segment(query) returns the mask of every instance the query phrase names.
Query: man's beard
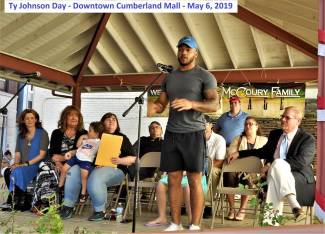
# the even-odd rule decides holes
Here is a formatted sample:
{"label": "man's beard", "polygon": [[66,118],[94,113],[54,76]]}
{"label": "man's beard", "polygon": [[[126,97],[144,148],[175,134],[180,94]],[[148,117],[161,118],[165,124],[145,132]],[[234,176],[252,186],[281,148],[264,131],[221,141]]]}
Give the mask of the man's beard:
{"label": "man's beard", "polygon": [[182,63],[179,57],[178,60],[178,61],[181,66],[186,66],[192,63],[193,62],[195,58],[193,57],[186,63]]}

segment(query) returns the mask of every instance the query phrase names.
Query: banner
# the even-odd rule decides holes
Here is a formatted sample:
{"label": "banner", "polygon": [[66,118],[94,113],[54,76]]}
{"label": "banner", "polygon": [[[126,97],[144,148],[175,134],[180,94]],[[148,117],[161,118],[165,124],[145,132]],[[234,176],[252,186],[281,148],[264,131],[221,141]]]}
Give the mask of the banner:
{"label": "banner", "polygon": [[[301,110],[304,114],[305,106],[305,84],[301,83],[270,84],[270,83],[256,83],[248,85],[242,84],[225,84],[216,88],[221,98],[220,109],[214,113],[207,113],[213,118],[217,118],[223,113],[229,111],[229,97],[236,95],[240,97],[241,101],[242,110],[255,117],[262,118],[279,118],[286,106],[295,106]],[[160,91],[160,87],[153,87],[148,93],[148,103],[153,102],[158,98]],[[168,117],[168,106],[164,112],[156,115],[147,117]]]}

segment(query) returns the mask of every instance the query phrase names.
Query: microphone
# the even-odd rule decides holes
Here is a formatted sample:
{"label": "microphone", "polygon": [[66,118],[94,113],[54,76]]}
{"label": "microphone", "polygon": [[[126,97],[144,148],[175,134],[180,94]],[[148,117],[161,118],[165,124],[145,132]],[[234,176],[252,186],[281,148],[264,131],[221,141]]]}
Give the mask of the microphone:
{"label": "microphone", "polygon": [[22,74],[21,73],[20,78],[24,78],[28,79],[33,78],[38,78],[42,75],[41,74],[39,71],[35,71],[37,72],[29,73]]}
{"label": "microphone", "polygon": [[159,63],[158,64],[157,62],[156,67],[162,71],[170,73],[173,71],[173,66],[171,65],[167,65]]}

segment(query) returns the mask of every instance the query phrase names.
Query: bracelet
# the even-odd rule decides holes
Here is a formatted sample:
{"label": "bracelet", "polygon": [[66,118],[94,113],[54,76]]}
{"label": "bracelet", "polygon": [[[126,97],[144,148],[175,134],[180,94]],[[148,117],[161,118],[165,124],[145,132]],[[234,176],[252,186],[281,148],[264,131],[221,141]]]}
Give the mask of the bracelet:
{"label": "bracelet", "polygon": [[29,161],[27,161],[23,163],[27,166],[31,166],[30,165]]}

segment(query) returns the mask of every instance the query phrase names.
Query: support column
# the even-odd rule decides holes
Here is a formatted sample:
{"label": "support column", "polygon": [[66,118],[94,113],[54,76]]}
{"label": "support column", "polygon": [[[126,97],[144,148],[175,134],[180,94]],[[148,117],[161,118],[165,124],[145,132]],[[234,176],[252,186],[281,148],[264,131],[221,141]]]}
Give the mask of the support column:
{"label": "support column", "polygon": [[74,105],[80,109],[81,109],[81,91],[79,83],[77,82],[75,86],[73,88],[72,104],[73,105]]}
{"label": "support column", "polygon": [[319,0],[319,32],[318,37],[319,41],[318,48],[318,85],[317,116],[317,165],[316,188],[316,202],[315,206],[316,216],[325,224],[325,148],[324,144],[325,140],[325,58],[325,8],[325,0]]}

